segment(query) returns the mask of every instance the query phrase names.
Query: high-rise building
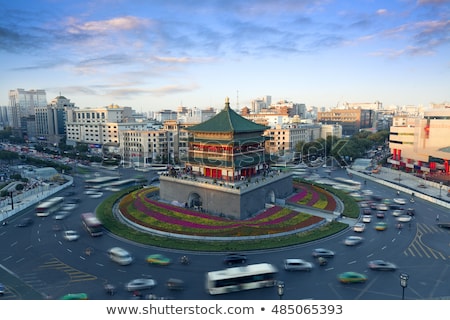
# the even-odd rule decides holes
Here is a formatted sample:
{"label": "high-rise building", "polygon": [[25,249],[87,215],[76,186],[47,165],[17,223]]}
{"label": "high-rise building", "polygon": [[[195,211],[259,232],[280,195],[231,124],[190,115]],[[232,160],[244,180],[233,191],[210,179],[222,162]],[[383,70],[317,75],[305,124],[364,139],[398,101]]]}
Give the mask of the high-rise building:
{"label": "high-rise building", "polygon": [[19,130],[26,126],[21,119],[25,119],[31,116],[35,116],[35,107],[45,107],[47,104],[46,94],[45,90],[32,90],[17,89],[9,91],[9,104],[7,112],[8,116],[9,126],[14,129]]}
{"label": "high-rise building", "polygon": [[[70,100],[63,96],[58,96],[52,100],[50,104],[44,107],[36,107],[35,110],[36,136],[35,135],[36,140],[52,145],[60,143],[65,137],[66,133],[66,128],[67,112],[75,107],[74,103],[70,102]],[[29,132],[28,139],[33,139]]]}

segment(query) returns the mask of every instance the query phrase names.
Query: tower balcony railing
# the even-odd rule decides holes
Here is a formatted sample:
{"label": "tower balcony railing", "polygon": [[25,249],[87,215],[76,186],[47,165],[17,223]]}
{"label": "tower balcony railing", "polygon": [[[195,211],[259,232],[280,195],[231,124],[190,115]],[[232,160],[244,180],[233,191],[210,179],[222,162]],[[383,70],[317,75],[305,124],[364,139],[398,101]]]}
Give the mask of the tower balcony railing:
{"label": "tower balcony railing", "polygon": [[272,170],[268,170],[252,176],[242,176],[238,177],[234,180],[226,180],[224,177],[218,178],[209,177],[198,174],[193,174],[179,173],[176,175],[171,175],[167,173],[160,175],[160,180],[168,180],[183,181],[183,183],[192,184],[192,185],[199,184],[206,185],[211,188],[217,189],[221,189],[234,192],[247,191],[259,188],[268,183],[272,183],[278,180],[283,179],[293,174],[287,171]]}

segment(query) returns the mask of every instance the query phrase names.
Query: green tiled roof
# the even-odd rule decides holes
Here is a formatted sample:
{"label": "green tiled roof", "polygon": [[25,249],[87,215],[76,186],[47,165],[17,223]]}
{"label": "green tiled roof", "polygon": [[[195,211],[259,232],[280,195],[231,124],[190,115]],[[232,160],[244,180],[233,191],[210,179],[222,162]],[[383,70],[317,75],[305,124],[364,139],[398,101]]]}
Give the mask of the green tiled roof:
{"label": "green tiled roof", "polygon": [[215,116],[208,120],[197,125],[186,128],[186,130],[193,132],[220,132],[227,133],[231,132],[235,133],[258,132],[262,132],[269,128],[246,119],[238,114],[230,108],[228,99],[225,104],[225,108]]}

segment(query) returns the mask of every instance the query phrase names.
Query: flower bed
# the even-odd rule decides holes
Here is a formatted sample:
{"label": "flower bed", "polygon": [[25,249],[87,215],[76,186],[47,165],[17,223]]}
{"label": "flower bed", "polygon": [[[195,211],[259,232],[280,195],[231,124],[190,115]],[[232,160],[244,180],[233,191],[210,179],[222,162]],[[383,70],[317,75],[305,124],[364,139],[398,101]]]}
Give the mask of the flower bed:
{"label": "flower bed", "polygon": [[287,201],[293,203],[302,205],[309,206],[319,209],[330,211],[334,211],[337,205],[336,201],[332,195],[328,192],[318,187],[307,184],[298,183],[294,183],[294,189],[297,191],[295,195],[291,196]]}
{"label": "flower bed", "polygon": [[249,219],[240,221],[230,220],[223,218],[157,201],[151,199],[147,197],[147,191],[141,189],[128,195],[122,199],[119,206],[122,214],[130,220],[153,229],[167,232],[191,235],[206,236],[254,236],[280,233],[304,228],[319,223],[323,218],[291,210],[291,209],[275,206],[266,210],[260,214]]}

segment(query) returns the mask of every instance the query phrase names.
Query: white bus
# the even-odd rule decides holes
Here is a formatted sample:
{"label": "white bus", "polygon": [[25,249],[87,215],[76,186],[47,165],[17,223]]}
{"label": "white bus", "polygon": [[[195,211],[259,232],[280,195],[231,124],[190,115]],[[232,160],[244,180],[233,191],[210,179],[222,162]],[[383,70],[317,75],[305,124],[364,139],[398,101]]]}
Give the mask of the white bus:
{"label": "white bus", "polygon": [[103,225],[99,219],[93,214],[95,213],[88,212],[86,213],[81,214],[81,217],[82,223],[87,232],[93,237],[101,236],[103,233]]}
{"label": "white bus", "polygon": [[229,268],[222,270],[214,271],[206,273],[206,289],[209,294],[213,295],[233,292],[274,286],[277,282],[276,277],[278,271],[276,267],[271,264],[264,263]]}
{"label": "white bus", "polygon": [[338,189],[343,189],[350,192],[353,191],[359,191],[361,188],[361,183],[353,180],[340,177],[337,177],[333,179],[338,183],[336,184]]}
{"label": "white bus", "polygon": [[64,197],[54,197],[49,199],[48,199],[41,203],[36,206],[35,209],[36,216],[43,217],[49,216],[51,214],[56,211],[60,208],[64,201]]}

